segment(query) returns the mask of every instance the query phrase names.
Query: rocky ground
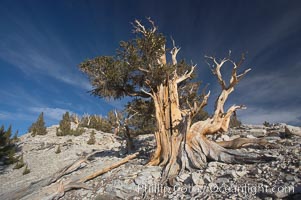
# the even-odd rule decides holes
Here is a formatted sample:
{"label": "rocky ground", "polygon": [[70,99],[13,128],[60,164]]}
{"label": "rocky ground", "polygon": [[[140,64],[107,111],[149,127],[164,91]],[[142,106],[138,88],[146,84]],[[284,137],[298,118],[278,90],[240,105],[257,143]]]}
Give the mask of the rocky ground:
{"label": "rocky ground", "polygon": [[[231,129],[227,134],[215,136],[215,140],[230,140],[240,137],[265,137],[272,145],[263,148],[255,146],[239,149],[245,152],[255,152],[275,157],[276,161],[256,164],[227,164],[216,162],[210,162],[201,169],[191,172],[186,171],[178,176],[176,186],[170,187],[160,184],[161,168],[145,166],[150,152],[154,147],[154,139],[152,135],[143,135],[135,139],[136,149],[141,152],[139,157],[107,173],[87,182],[91,190],[80,189],[67,192],[62,199],[95,199],[99,200],[120,199],[244,199],[301,199],[300,149],[301,143],[300,128],[281,124],[270,127],[246,125],[236,129]],[[71,136],[57,137],[55,133],[56,125],[47,129],[48,135],[32,137],[28,134],[23,135],[19,143],[20,151],[24,156],[24,160],[32,171],[28,174],[22,175],[24,168],[14,170],[12,166],[0,168],[0,200],[11,191],[28,185],[32,182],[40,180],[53,174],[62,168],[78,159],[84,152],[89,153],[95,150],[104,150],[95,155],[94,159],[83,168],[65,176],[64,180],[78,176],[82,177],[105,167],[125,157],[125,143],[111,134],[96,131],[96,145],[87,144],[92,129],[85,129],[85,133],[80,136]],[[35,193],[22,199],[47,199],[47,194],[37,190]],[[54,153],[60,145],[61,153]]]}

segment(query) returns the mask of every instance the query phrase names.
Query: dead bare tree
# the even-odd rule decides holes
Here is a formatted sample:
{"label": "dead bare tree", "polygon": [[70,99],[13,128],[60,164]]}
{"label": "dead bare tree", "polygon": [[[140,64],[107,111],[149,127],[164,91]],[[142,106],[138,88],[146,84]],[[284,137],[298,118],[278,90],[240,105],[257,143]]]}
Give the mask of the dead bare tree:
{"label": "dead bare tree", "polygon": [[126,141],[126,146],[128,154],[129,153],[133,151],[134,149],[133,139],[131,135],[129,126],[129,122],[134,116],[139,114],[140,113],[134,110],[131,107],[127,109],[129,109],[133,112],[135,113],[133,114],[128,114],[125,116],[115,110],[114,112],[116,120],[116,125],[114,133],[116,135],[121,132],[123,133]]}
{"label": "dead bare tree", "polygon": [[79,125],[81,120],[80,119],[78,115],[74,113],[71,115],[71,121],[75,124],[75,128],[78,128]]}

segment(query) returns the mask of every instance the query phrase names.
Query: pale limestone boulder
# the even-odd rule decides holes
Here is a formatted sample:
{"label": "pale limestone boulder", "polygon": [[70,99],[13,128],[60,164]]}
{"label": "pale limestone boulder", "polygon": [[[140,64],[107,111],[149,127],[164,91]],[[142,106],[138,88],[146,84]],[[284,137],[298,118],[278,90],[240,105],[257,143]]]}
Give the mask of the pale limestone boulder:
{"label": "pale limestone boulder", "polygon": [[298,127],[290,125],[286,125],[285,128],[285,133],[291,135],[296,135],[301,136],[301,127]]}

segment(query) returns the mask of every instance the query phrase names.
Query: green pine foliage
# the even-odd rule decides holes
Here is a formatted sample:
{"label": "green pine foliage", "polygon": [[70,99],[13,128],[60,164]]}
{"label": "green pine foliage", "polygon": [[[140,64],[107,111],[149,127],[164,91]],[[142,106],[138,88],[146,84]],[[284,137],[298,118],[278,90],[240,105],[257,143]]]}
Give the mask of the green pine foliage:
{"label": "green pine foliage", "polygon": [[72,130],[71,128],[71,124],[72,118],[70,116],[69,112],[66,112],[63,116],[61,122],[60,120],[59,126],[56,130],[56,135],[59,136],[65,136],[69,135],[78,136],[82,135],[84,133],[84,129],[80,127],[79,126],[76,130]]}
{"label": "green pine foliage", "polygon": [[64,135],[72,135],[71,132],[71,119],[69,113],[70,112],[66,112],[63,116],[62,121],[61,119],[59,126],[60,124],[59,128],[63,136]]}
{"label": "green pine foliage", "polygon": [[43,111],[39,116],[36,122],[35,122],[29,127],[28,131],[32,133],[31,134],[33,137],[37,135],[46,135],[47,133],[47,132],[44,120]]}
{"label": "green pine foliage", "polygon": [[264,121],[263,125],[266,127],[270,127],[271,125],[269,122],[265,121]]}
{"label": "green pine foliage", "polygon": [[78,136],[82,135],[85,131],[83,128],[79,127],[75,130],[71,130],[73,136]]}
{"label": "green pine foliage", "polygon": [[71,121],[70,117],[69,112],[67,112],[63,115],[62,119],[59,124],[59,129],[58,127],[56,134],[58,135],[56,136],[61,136],[72,135],[71,126]]}
{"label": "green pine foliage", "polygon": [[[176,65],[166,64],[162,65],[158,61],[165,52],[164,48],[167,40],[163,34],[153,30],[156,28],[153,22],[149,20],[151,28],[145,27],[146,34],[141,34],[141,31],[137,31],[138,27],[134,25],[134,35],[133,39],[126,41],[121,41],[115,55],[109,56],[99,56],[82,62],[79,67],[88,76],[93,87],[91,94],[102,98],[111,99],[118,99],[126,97],[133,97],[133,101],[122,112],[123,118],[121,121],[127,120],[127,124],[131,134],[135,135],[154,132],[156,128],[155,110],[154,103],[147,93],[143,92],[141,89],[147,92],[156,92],[159,86],[175,75],[174,71],[176,70],[178,74],[183,74],[191,69],[191,65],[185,62],[185,60],[179,60]],[[193,73],[191,77],[178,85],[179,99],[182,110],[187,109],[196,102],[201,101],[204,95],[200,94],[199,87],[201,83],[193,80],[197,73]],[[194,118],[193,122],[199,119],[203,119],[209,117],[207,112],[200,110]],[[113,119],[112,113],[108,118],[113,128],[117,126]],[[137,111],[138,113],[133,116]]]}
{"label": "green pine foliage", "polygon": [[83,127],[91,128],[95,129],[99,131],[108,132],[112,132],[112,126],[109,120],[106,118],[96,115],[89,116],[87,115],[88,116],[83,116],[83,118],[81,120],[80,126]]}
{"label": "green pine foliage", "polygon": [[130,132],[131,136],[136,136],[136,135],[153,133],[156,129],[155,112],[154,113],[155,110],[153,102],[150,100],[145,100],[141,98],[137,99],[136,99],[131,102],[127,104],[125,111],[125,118],[127,121],[126,123],[131,131]]}
{"label": "green pine foliage", "polygon": [[10,164],[14,163],[19,159],[15,158],[15,154],[17,149],[15,144],[17,139],[17,131],[16,133],[14,137],[15,138],[11,138],[12,134],[12,129],[11,125],[6,131],[4,125],[2,125],[0,129],[0,161],[3,161],[5,165],[6,164]]}
{"label": "green pine foliage", "polygon": [[96,143],[95,133],[94,130],[90,133],[90,137],[88,141],[87,142],[88,145],[92,145]]}

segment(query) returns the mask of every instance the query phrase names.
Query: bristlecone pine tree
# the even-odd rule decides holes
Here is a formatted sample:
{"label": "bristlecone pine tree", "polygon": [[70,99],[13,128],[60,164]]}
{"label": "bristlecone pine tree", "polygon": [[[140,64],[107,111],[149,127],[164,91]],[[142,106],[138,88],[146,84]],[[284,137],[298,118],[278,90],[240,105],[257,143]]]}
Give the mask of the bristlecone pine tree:
{"label": "bristlecone pine tree", "polygon": [[15,144],[16,143],[18,139],[16,133],[14,137],[12,138],[11,139],[12,133],[12,129],[11,125],[6,131],[4,125],[2,125],[0,129],[0,161],[3,161],[5,165],[6,164],[11,164],[17,162],[18,160],[19,159],[15,158],[15,155],[17,148]]}
{"label": "bristlecone pine tree", "polygon": [[[216,101],[214,114],[211,117],[201,121],[193,121],[195,116],[207,103],[210,93],[198,95],[196,95],[199,84],[191,81],[193,77],[196,65],[189,65],[183,60],[178,63],[177,56],[180,48],[176,47],[172,39],[173,46],[170,51],[171,55],[171,63],[167,62],[166,38],[158,30],[153,21],[149,20],[150,26],[146,27],[136,20],[134,24],[134,28],[135,38],[127,42],[121,41],[115,56],[102,56],[82,62],[79,68],[88,75],[93,87],[92,94],[105,98],[121,98],[127,96],[145,98],[150,98],[153,102],[155,110],[156,126],[155,136],[156,140],[156,149],[148,164],[151,165],[159,165],[164,167],[161,181],[173,184],[175,178],[181,170],[196,168],[200,168],[208,159],[230,163],[237,163],[246,162],[250,163],[266,161],[267,157],[256,154],[248,154],[248,155],[224,148],[238,148],[247,143],[261,143],[262,140],[242,138],[235,139],[235,141],[222,142],[218,143],[208,139],[207,136],[228,130],[231,116],[237,109],[242,109],[245,107],[234,105],[224,111],[224,105],[228,97],[234,90],[234,88],[250,70],[249,68],[239,75],[237,71],[244,61],[244,54],[241,58],[240,61],[236,62],[230,58],[230,52],[228,57],[220,60],[213,57],[205,57],[213,73],[216,77],[221,88],[221,91]],[[221,68],[227,63],[232,65],[232,71],[231,78],[227,84],[221,73]]]}
{"label": "bristlecone pine tree", "polygon": [[43,111],[39,116],[36,122],[35,122],[29,127],[28,131],[32,133],[31,134],[33,137],[37,135],[46,135],[47,133],[47,132],[44,120],[43,113]]}
{"label": "bristlecone pine tree", "polygon": [[57,130],[56,135],[59,136],[72,135],[71,125],[71,121],[70,117],[69,112],[64,113],[62,119],[59,124],[59,128]]}

